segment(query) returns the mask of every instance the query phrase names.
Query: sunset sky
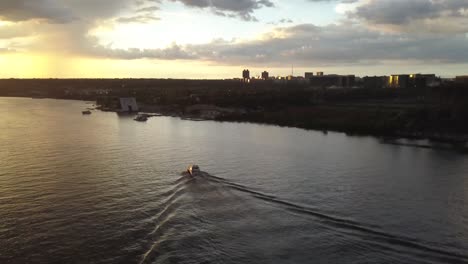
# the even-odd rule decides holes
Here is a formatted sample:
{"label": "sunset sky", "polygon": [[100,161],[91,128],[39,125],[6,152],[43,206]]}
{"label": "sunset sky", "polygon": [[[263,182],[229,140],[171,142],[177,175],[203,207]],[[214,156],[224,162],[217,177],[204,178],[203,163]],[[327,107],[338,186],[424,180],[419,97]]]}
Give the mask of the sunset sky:
{"label": "sunset sky", "polygon": [[304,71],[324,71],[328,73],[367,75],[401,73],[435,73],[439,75],[449,77],[468,73],[468,0],[236,0],[0,0],[0,78],[92,78],[96,77],[109,78],[145,77],[152,78],[226,78],[239,77],[243,68],[249,68],[255,76],[267,69],[273,76],[290,74],[293,64],[297,75],[303,75]]}

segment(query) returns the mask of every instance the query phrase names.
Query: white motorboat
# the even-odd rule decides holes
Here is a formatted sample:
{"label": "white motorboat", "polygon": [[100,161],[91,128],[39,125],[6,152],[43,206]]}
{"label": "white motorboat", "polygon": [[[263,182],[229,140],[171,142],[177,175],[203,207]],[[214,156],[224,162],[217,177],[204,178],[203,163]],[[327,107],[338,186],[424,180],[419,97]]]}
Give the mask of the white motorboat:
{"label": "white motorboat", "polygon": [[148,116],[144,114],[139,114],[141,115],[137,115],[136,118],[134,118],[135,121],[144,122],[146,122],[148,120]]}
{"label": "white motorboat", "polygon": [[198,165],[190,165],[187,170],[187,171],[191,176],[195,176],[199,174],[200,173],[200,169]]}

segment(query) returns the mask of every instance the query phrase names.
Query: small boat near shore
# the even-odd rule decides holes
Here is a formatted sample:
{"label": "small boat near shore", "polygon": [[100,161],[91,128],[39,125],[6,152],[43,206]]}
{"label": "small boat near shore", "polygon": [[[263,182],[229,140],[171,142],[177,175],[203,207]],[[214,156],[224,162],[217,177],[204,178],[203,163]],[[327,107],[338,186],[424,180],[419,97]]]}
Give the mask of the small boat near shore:
{"label": "small boat near shore", "polygon": [[137,115],[134,119],[135,121],[142,122],[146,122],[148,120],[148,116],[144,114],[141,114]]}
{"label": "small boat near shore", "polygon": [[207,119],[201,118],[184,117],[183,117],[181,117],[181,120],[192,121],[199,122],[203,121],[207,121]]}
{"label": "small boat near shore", "polygon": [[84,110],[86,111],[82,111],[82,114],[85,115],[90,115],[93,113],[89,110]]}
{"label": "small boat near shore", "polygon": [[201,171],[200,172],[200,167],[197,165],[191,165],[187,168],[187,172],[193,177],[199,175]]}

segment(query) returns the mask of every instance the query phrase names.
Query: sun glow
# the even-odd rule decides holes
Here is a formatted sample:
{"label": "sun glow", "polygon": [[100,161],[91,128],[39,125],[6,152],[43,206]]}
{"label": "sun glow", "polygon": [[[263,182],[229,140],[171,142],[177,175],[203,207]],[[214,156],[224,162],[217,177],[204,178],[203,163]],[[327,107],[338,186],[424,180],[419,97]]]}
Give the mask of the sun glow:
{"label": "sun glow", "polygon": [[0,20],[0,27],[3,26],[5,26],[13,24],[13,23],[8,21],[4,21]]}
{"label": "sun glow", "polygon": [[122,60],[68,56],[65,60],[62,56],[50,54],[12,53],[0,56],[0,78],[180,78],[209,79],[218,78],[220,74],[226,76],[234,76],[233,74],[237,73],[237,67],[227,66],[213,66],[206,62],[192,61],[184,61],[178,60],[168,61],[144,59],[132,60]]}
{"label": "sun glow", "polygon": [[0,57],[0,69],[2,69],[0,72],[0,78],[22,78],[43,77],[47,76],[48,71],[46,65],[47,59],[43,55],[31,54],[5,54]]}

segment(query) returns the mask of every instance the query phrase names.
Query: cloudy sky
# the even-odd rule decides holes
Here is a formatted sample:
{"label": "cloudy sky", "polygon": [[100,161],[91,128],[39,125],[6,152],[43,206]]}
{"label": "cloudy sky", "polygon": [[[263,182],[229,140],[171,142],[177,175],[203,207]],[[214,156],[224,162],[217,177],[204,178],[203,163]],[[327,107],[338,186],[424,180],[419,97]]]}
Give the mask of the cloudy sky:
{"label": "cloudy sky", "polygon": [[249,68],[256,75],[267,69],[274,75],[288,75],[294,65],[295,75],[302,75],[304,71],[324,71],[330,73],[352,73],[362,76],[367,75],[401,73],[434,73],[448,77],[468,73],[468,0],[0,0],[0,78],[21,77],[50,78],[95,77],[206,78],[225,78],[238,77],[243,68]]}

